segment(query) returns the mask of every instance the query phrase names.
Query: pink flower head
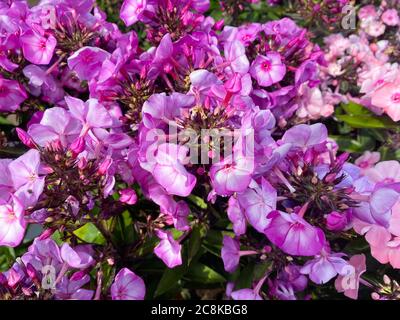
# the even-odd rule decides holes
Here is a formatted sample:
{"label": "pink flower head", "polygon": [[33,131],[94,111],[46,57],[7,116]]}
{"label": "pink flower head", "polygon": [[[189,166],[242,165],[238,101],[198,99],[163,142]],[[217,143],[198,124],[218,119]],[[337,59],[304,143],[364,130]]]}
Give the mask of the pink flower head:
{"label": "pink flower head", "polygon": [[77,51],[72,55],[68,59],[68,64],[69,68],[75,72],[78,76],[80,80],[90,80],[96,77],[99,73],[101,69],[102,64],[106,59],[110,57],[109,53],[99,48],[95,47],[83,47]]}
{"label": "pink flower head", "polygon": [[147,2],[147,0],[125,0],[122,5],[120,13],[120,18],[125,22],[126,26],[130,26],[140,20],[142,13],[146,8]]}
{"label": "pink flower head", "polygon": [[373,93],[371,101],[372,105],[382,109],[385,112],[395,121],[400,121],[400,83],[387,83]]}
{"label": "pink flower head", "polygon": [[253,78],[257,80],[258,84],[261,86],[269,86],[280,81],[284,78],[286,71],[286,66],[282,63],[280,54],[275,52],[268,52],[265,56],[261,55],[257,56],[251,65],[250,69],[250,73]]}
{"label": "pink flower head", "polygon": [[113,300],[143,300],[145,296],[146,290],[144,282],[141,278],[127,268],[122,268],[118,273],[115,278],[114,282],[111,286],[111,296]]}
{"label": "pink flower head", "polygon": [[225,159],[213,165],[210,170],[211,183],[217,194],[224,196],[229,195],[235,192],[241,192],[245,190],[248,186],[251,180],[252,174],[254,167],[254,159],[250,157],[246,157],[241,155],[235,155],[235,159],[231,156],[226,157]]}
{"label": "pink flower head", "polygon": [[157,237],[161,240],[159,244],[154,248],[155,255],[159,257],[169,268],[174,268],[174,267],[182,264],[181,250],[182,248],[178,241],[174,240],[171,232],[167,231],[157,230]]}
{"label": "pink flower head", "polygon": [[359,282],[361,276],[366,270],[366,258],[364,254],[355,255],[350,258],[349,263],[353,268],[348,268],[348,273],[344,275],[339,275],[335,282],[335,287],[338,292],[343,292],[346,297],[353,299],[357,299],[358,296]]}
{"label": "pink flower head", "polygon": [[247,189],[242,193],[238,193],[238,200],[245,213],[245,215],[250,224],[258,231],[262,233],[264,232],[265,228],[269,225],[270,221],[267,216],[270,212],[276,209],[277,192],[266,179],[262,178],[260,185],[253,181]]}
{"label": "pink flower head", "polygon": [[382,22],[389,26],[394,26],[399,25],[400,20],[399,17],[398,13],[396,9],[389,9],[385,11],[384,12],[381,17]]}
{"label": "pink flower head", "polygon": [[24,56],[29,62],[40,65],[47,65],[51,61],[55,47],[56,47],[57,41],[54,36],[50,35],[49,36],[43,35],[36,31],[29,29],[22,35],[20,39]]}
{"label": "pink flower head", "polygon": [[186,146],[182,146],[170,143],[164,143],[158,146],[156,154],[154,158],[154,163],[151,164],[152,168],[151,171],[156,181],[170,194],[177,195],[185,197],[189,195],[193,189],[196,183],[196,177],[187,171],[183,164],[186,160],[188,149]]}
{"label": "pink flower head", "polygon": [[23,239],[26,227],[26,222],[24,216],[24,211],[23,207],[17,198],[13,197],[12,204],[0,205],[0,246],[6,246],[15,247],[19,245]]}
{"label": "pink flower head", "polygon": [[14,111],[19,108],[20,104],[28,98],[28,96],[25,90],[17,81],[5,79],[0,76],[0,111],[6,112],[10,112]]}
{"label": "pink flower head", "polygon": [[320,229],[311,225],[301,217],[295,213],[289,214],[279,211],[272,211],[267,217],[272,220],[264,232],[270,241],[280,248],[280,249],[289,254],[299,256],[312,256],[318,254],[325,244],[325,237],[323,231]]}
{"label": "pink flower head", "polygon": [[239,241],[230,237],[231,236],[224,236],[223,241],[223,246],[221,251],[221,255],[224,265],[224,267],[226,271],[231,273],[235,271],[238,266],[240,257],[240,248]]}

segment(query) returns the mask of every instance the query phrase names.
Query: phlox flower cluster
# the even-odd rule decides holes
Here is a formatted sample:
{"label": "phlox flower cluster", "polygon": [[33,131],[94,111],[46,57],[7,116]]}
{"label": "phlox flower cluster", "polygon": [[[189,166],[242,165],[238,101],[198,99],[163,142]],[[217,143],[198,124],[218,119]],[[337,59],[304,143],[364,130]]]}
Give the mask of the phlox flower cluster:
{"label": "phlox flower cluster", "polygon": [[[4,119],[15,119],[19,123],[6,138],[24,151],[0,159],[0,245],[25,250],[0,276],[0,299],[90,299],[139,300],[153,297],[152,275],[146,270],[180,270],[190,280],[190,270],[209,268],[200,255],[210,253],[218,260],[226,299],[281,300],[311,299],[314,287],[333,285],[338,292],[355,299],[361,285],[371,288],[374,299],[389,299],[399,297],[398,283],[386,276],[381,286],[362,278],[367,269],[365,253],[348,250],[347,244],[355,239],[368,243],[368,253],[380,263],[400,269],[400,163],[394,160],[381,162],[379,153],[368,151],[354,161],[348,153],[340,152],[323,121],[332,115],[338,103],[354,100],[379,114],[386,113],[395,121],[400,120],[400,80],[397,62],[399,28],[398,5],[366,6],[359,9],[360,29],[349,37],[336,33],[325,38],[325,48],[317,45],[312,33],[289,18],[231,26],[210,16],[210,2],[206,0],[121,0],[120,18],[124,28],[110,21],[94,0],[43,0],[33,7],[23,0],[8,0],[0,3],[0,111]],[[340,11],[349,1],[323,1],[315,10],[325,23],[330,13]],[[220,2],[222,9],[229,12],[229,2]],[[242,1],[241,11],[249,7],[248,1]],[[246,270],[250,277],[246,283],[242,282]],[[270,6],[278,5],[280,1],[269,1]]]}

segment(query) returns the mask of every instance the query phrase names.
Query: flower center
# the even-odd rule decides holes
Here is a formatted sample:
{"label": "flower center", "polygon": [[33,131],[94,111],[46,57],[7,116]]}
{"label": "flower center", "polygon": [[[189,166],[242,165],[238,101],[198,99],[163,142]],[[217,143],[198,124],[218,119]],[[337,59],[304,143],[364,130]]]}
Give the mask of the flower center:
{"label": "flower center", "polygon": [[264,61],[262,64],[262,68],[263,70],[268,72],[269,71],[271,70],[271,66],[272,66],[270,61],[268,60]]}
{"label": "flower center", "polygon": [[392,94],[391,100],[395,103],[400,103],[400,92],[395,93],[393,96]]}

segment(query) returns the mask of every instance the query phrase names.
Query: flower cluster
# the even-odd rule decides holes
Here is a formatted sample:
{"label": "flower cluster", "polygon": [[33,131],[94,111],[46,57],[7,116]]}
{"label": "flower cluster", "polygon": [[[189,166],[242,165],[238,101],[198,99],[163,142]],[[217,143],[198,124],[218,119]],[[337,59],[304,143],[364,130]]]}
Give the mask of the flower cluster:
{"label": "flower cluster", "polygon": [[[180,295],[185,283],[221,284],[220,297],[232,299],[311,299],[315,285],[323,288],[334,279],[336,291],[356,299],[361,284],[371,290],[373,299],[397,299],[400,295],[399,283],[385,274],[382,283],[361,277],[367,268],[366,255],[400,269],[400,162],[380,158],[380,153],[367,151],[354,161],[329,134],[335,104],[355,101],[379,114],[386,113],[395,121],[399,120],[400,84],[398,65],[398,5],[389,1],[378,9],[372,6],[362,7],[357,14],[361,20],[359,32],[348,37],[338,34],[328,36],[322,49],[313,38],[315,33],[286,16],[274,20],[228,25],[209,14],[214,4],[207,0],[121,0],[119,24],[111,22],[94,0],[43,0],[31,8],[25,0],[7,0],[0,4],[0,109],[3,122],[14,121],[13,129],[4,131],[4,151],[16,150],[0,160],[0,245],[20,249],[21,255],[0,272],[0,299],[94,299],[135,300],[163,296],[168,298]],[[330,14],[340,14],[349,1],[300,1],[305,19],[332,24],[339,21]],[[258,1],[222,1],[216,6],[226,13],[235,15],[259,5]],[[367,242],[367,250],[353,250],[351,246],[354,241]],[[281,1],[268,1],[268,9],[281,5]],[[165,284],[166,276],[176,279],[177,285]]]}
{"label": "flower cluster", "polygon": [[380,8],[373,5],[363,6],[358,12],[359,26],[358,31],[353,33],[346,37],[341,34],[334,34],[325,38],[327,66],[323,72],[327,79],[326,84],[327,95],[331,97],[337,103],[341,102],[354,101],[361,104],[377,114],[386,114],[395,121],[400,120],[399,108],[400,86],[398,59],[400,55],[398,43],[400,38],[399,4],[395,1],[382,2]]}

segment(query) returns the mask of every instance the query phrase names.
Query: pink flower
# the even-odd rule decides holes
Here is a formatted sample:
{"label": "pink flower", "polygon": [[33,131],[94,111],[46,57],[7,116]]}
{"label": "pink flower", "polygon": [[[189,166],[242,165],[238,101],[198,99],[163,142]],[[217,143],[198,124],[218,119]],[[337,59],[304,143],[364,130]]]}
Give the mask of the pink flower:
{"label": "pink flower", "polygon": [[188,173],[183,164],[186,160],[186,156],[188,152],[188,148],[185,146],[181,146],[170,143],[164,143],[158,146],[156,154],[154,158],[154,163],[151,164],[152,168],[151,171],[155,179],[169,194],[178,195],[184,197],[188,196],[193,189],[196,183],[196,177],[190,173]]}
{"label": "pink flower", "polygon": [[319,284],[325,284],[333,278],[338,274],[342,275],[346,275],[348,272],[348,268],[351,268],[347,261],[346,261],[341,257],[345,255],[341,253],[330,253],[330,250],[323,249],[320,254],[315,256],[312,260],[308,261],[301,269],[300,272],[303,274],[309,275],[309,277],[314,283]]}
{"label": "pink flower", "polygon": [[241,42],[237,41],[233,41],[231,42],[227,42],[224,47],[224,49],[225,57],[230,64],[231,67],[233,71],[242,74],[246,74],[249,69],[249,62],[245,52],[245,48],[243,44]]}
{"label": "pink flower", "polygon": [[129,26],[137,22],[140,18],[142,13],[145,9],[147,4],[147,0],[125,0],[122,5],[120,13],[120,17],[124,22],[127,26]]}
{"label": "pink flower", "polygon": [[385,112],[395,121],[400,121],[400,84],[398,80],[397,82],[393,83],[388,83],[380,88],[374,92],[372,96],[371,103],[375,106],[382,109]]}
{"label": "pink flower", "polygon": [[354,228],[357,233],[361,234],[365,234],[365,238],[369,244],[371,251],[371,255],[382,264],[390,263],[393,268],[400,269],[400,237],[392,235],[389,230],[383,227],[378,225],[365,223],[357,220],[354,223]]}
{"label": "pink flower", "polygon": [[265,228],[269,225],[270,221],[267,216],[270,212],[276,209],[277,193],[276,191],[266,179],[262,178],[260,185],[253,181],[247,189],[243,193],[239,193],[237,197],[241,207],[243,208],[246,217],[250,224],[258,231],[262,233],[264,232]]}
{"label": "pink flower", "polygon": [[211,183],[217,194],[224,196],[229,195],[235,192],[241,192],[245,190],[248,186],[251,180],[252,173],[254,168],[254,159],[250,157],[246,157],[241,155],[235,155],[235,159],[231,156],[226,157],[225,159],[213,165],[210,170]]}
{"label": "pink flower", "polygon": [[9,164],[9,168],[14,187],[17,191],[14,193],[22,203],[25,208],[34,205],[42,192],[44,187],[44,177],[40,176],[40,155],[38,151],[33,148],[26,153],[13,161]]}
{"label": "pink flower", "polygon": [[132,189],[126,188],[128,189],[124,189],[119,192],[120,194],[120,201],[127,204],[132,205],[136,203],[137,201],[137,197],[136,192]]}
{"label": "pink flower", "polygon": [[288,254],[300,256],[312,256],[318,254],[325,244],[325,236],[321,229],[312,226],[296,213],[289,214],[279,211],[272,211],[267,217],[272,220],[264,232],[270,241]]}
{"label": "pink flower", "polygon": [[78,76],[80,80],[90,80],[96,77],[99,73],[101,69],[103,61],[110,57],[109,53],[99,48],[95,47],[83,47],[77,51],[72,55],[68,59],[68,64],[69,68],[75,72]]}
{"label": "pink flower", "polygon": [[94,260],[91,255],[92,250],[90,246],[85,245],[77,246],[73,249],[68,243],[64,243],[60,249],[62,259],[67,263],[70,267],[80,269],[84,269],[88,267],[94,263]]}
{"label": "pink flower", "polygon": [[6,112],[10,112],[14,111],[19,108],[20,104],[28,98],[28,96],[25,90],[17,81],[5,79],[0,76],[0,111]]}
{"label": "pink flower", "polygon": [[381,19],[386,25],[390,26],[394,26],[398,25],[400,21],[397,10],[395,9],[388,9],[382,14]]}
{"label": "pink flower", "polygon": [[82,135],[86,134],[90,128],[105,128],[113,126],[113,120],[105,107],[96,99],[90,99],[85,102],[79,99],[70,96],[66,96],[65,100],[69,108],[70,112],[72,116],[80,121],[84,126]]}
{"label": "pink flower", "polygon": [[335,282],[335,287],[338,292],[344,292],[344,295],[352,299],[357,299],[358,297],[359,281],[361,276],[366,270],[366,258],[364,254],[355,255],[350,258],[349,263],[354,269],[349,269],[347,274],[338,276]]}
{"label": "pink flower", "polygon": [[365,171],[365,176],[367,176],[372,182],[377,183],[392,184],[390,183],[400,182],[400,163],[397,161],[391,160],[389,161],[384,161],[377,163],[374,167],[369,169]]}
{"label": "pink flower", "polygon": [[114,282],[111,286],[111,296],[113,300],[143,300],[145,296],[146,290],[144,282],[141,278],[127,268],[122,268],[118,273],[115,278]]}
{"label": "pink flower", "polygon": [[376,163],[380,160],[380,154],[379,152],[375,152],[365,151],[364,154],[355,160],[355,164],[359,167],[360,167],[363,172],[366,170],[367,170],[372,167]]}
{"label": "pink flower", "polygon": [[43,65],[47,65],[51,61],[55,47],[56,47],[57,41],[53,35],[46,36],[39,33],[30,29],[22,35],[20,39],[24,56],[29,62],[36,64]]}
{"label": "pink flower", "polygon": [[282,63],[280,53],[270,52],[264,56],[260,55],[255,59],[251,65],[250,69],[250,73],[253,78],[257,80],[258,84],[261,86],[269,86],[280,81],[284,78],[286,71],[286,66]]}
{"label": "pink flower", "polygon": [[0,205],[0,246],[6,246],[15,247],[19,245],[23,239],[26,227],[26,222],[24,216],[24,211],[23,207],[17,198],[13,196],[13,204]]}
{"label": "pink flower", "polygon": [[39,123],[32,124],[28,129],[28,133],[37,145],[44,147],[49,143],[55,141],[60,141],[62,146],[66,147],[77,138],[82,128],[82,124],[77,119],[73,118],[67,110],[59,107],[53,107],[45,111],[42,118]]}
{"label": "pink flower", "polygon": [[231,236],[224,236],[223,241],[223,246],[221,251],[221,255],[224,265],[224,267],[226,271],[231,273],[235,271],[238,266],[240,257],[240,248],[239,241],[230,237]]}
{"label": "pink flower", "polygon": [[242,235],[242,234],[246,233],[246,219],[244,214],[237,199],[233,196],[231,196],[228,202],[228,206],[227,213],[229,220],[232,222],[233,226],[234,233],[238,236]]}
{"label": "pink flower", "polygon": [[182,248],[178,241],[174,240],[171,232],[167,231],[157,230],[156,232],[157,236],[161,241],[154,249],[154,253],[170,268],[174,268],[174,267],[182,264],[181,250]]}

